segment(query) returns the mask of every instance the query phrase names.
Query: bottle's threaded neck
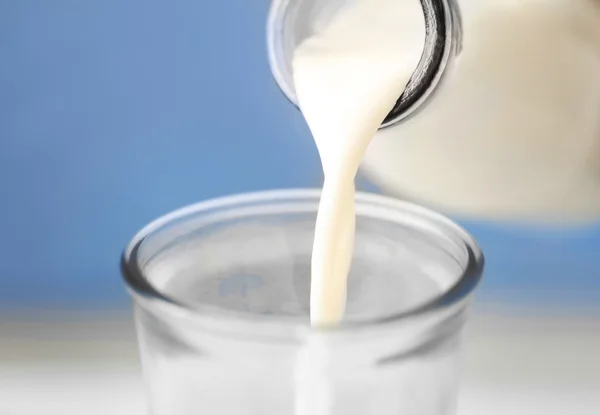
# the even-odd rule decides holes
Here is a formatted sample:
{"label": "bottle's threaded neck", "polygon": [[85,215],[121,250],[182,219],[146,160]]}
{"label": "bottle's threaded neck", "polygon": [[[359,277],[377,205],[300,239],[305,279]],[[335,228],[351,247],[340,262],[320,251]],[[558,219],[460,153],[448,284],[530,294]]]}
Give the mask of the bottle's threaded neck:
{"label": "bottle's threaded neck", "polygon": [[438,85],[446,69],[450,59],[455,53],[456,44],[459,38],[455,33],[461,28],[455,17],[456,13],[456,6],[453,1],[443,0],[420,0],[424,14],[425,28],[425,43],[420,61],[404,91],[391,111],[382,123],[382,127],[389,126],[407,118],[420,108],[425,101],[429,99]]}

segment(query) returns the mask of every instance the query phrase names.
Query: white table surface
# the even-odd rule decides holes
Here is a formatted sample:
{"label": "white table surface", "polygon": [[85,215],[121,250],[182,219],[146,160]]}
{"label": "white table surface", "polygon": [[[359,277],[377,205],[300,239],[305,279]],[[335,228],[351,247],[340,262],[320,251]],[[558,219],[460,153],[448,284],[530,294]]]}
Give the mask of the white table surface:
{"label": "white table surface", "polygon": [[[552,315],[542,318],[520,312],[505,313],[476,310],[465,335],[466,361],[459,415],[543,415],[600,415],[600,315]],[[37,317],[3,318],[0,324],[0,415],[74,414],[99,415],[128,415],[145,414],[135,339],[131,322],[126,314],[106,315],[80,315],[77,320],[46,316],[42,325]]]}

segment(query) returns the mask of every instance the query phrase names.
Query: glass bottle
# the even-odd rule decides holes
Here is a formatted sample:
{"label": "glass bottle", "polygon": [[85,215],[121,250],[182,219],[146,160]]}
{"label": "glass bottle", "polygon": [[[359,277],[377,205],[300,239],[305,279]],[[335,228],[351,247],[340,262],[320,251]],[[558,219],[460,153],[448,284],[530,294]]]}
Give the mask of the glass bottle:
{"label": "glass bottle", "polygon": [[[384,121],[380,129],[365,155],[361,171],[384,193],[423,204],[459,217],[524,222],[570,224],[600,221],[600,43],[600,3],[594,0],[513,1],[495,0],[421,0],[423,16],[418,16],[418,0],[396,0],[413,7],[408,15],[399,18],[399,25],[424,18],[425,30],[418,24],[407,27],[406,36],[427,31],[421,62],[395,108]],[[338,11],[353,0],[273,0],[267,26],[268,51],[273,75],[286,96],[296,104],[291,65],[292,52],[300,42],[323,29]]]}

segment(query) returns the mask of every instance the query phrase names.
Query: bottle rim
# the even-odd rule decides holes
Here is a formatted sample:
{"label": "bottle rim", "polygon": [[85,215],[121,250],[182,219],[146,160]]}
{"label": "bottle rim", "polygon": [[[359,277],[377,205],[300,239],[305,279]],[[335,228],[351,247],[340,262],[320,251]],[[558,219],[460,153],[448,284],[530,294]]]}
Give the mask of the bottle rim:
{"label": "bottle rim", "polygon": [[[435,95],[440,88],[455,58],[462,48],[462,26],[459,6],[456,0],[420,0],[424,12],[426,28],[425,44],[421,58],[407,86],[399,98],[396,104],[382,123],[381,129],[394,125],[415,115],[424,108]],[[288,101],[298,108],[298,102],[293,83],[292,70],[287,59],[288,49],[294,45],[288,45],[286,33],[300,2],[289,0],[272,0],[267,20],[266,31],[268,58],[273,78]]]}

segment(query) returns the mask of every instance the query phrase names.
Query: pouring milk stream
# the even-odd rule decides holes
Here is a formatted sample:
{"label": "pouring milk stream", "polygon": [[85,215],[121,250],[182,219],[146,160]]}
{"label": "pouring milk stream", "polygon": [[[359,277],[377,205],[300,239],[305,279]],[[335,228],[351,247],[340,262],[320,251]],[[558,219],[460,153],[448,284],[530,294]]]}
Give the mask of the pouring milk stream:
{"label": "pouring milk stream", "polygon": [[[386,116],[392,109],[412,75],[421,57],[422,43],[402,42],[404,28],[398,25],[398,15],[413,7],[415,16],[422,15],[420,2],[404,2],[396,0],[361,0],[348,5],[322,32],[306,40],[294,51],[293,66],[294,81],[299,105],[312,133],[321,158],[325,178],[317,220],[312,258],[311,321],[313,325],[335,325],[342,319],[346,300],[346,281],[352,259],[355,225],[354,196],[354,179],[367,147]],[[414,25],[425,24],[417,20]]]}
{"label": "pouring milk stream", "polygon": [[[425,38],[423,14],[419,1],[406,2],[395,0],[358,0],[350,3],[330,21],[324,30],[307,39],[295,49],[292,63],[294,84],[299,105],[313,135],[323,165],[324,181],[316,223],[311,266],[310,315],[312,325],[318,327],[336,326],[343,318],[346,303],[347,279],[353,254],[355,229],[354,180],[368,145],[406,87],[421,58]],[[337,394],[327,368],[331,364],[330,355],[334,352],[319,335],[309,337],[298,357],[296,364],[296,415],[327,415],[333,413]],[[416,17],[411,24],[421,26],[422,37],[418,39],[403,37],[405,29],[397,23],[403,12]]]}

